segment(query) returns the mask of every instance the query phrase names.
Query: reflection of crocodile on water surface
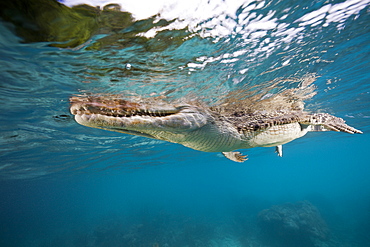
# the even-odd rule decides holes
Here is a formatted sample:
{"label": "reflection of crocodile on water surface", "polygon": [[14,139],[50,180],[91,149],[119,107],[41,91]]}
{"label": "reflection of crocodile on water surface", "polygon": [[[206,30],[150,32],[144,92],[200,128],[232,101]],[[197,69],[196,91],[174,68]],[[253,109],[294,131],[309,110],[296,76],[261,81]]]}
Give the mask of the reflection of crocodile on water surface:
{"label": "reflection of crocodile on water surface", "polygon": [[193,149],[208,152],[222,152],[225,157],[237,162],[244,162],[247,158],[238,152],[233,152],[234,150],[258,147],[276,147],[277,154],[282,157],[282,145],[303,136],[310,131],[340,131],[348,133],[362,133],[361,131],[347,125],[343,119],[326,113],[309,113],[303,110],[303,100],[313,96],[311,84],[308,90],[310,94],[302,88],[285,90],[280,94],[260,96],[256,95],[245,99],[230,98],[217,106],[206,106],[201,103],[167,103],[162,100],[153,99],[147,100],[142,99],[134,101],[126,100],[117,95],[97,95],[70,97],[71,105],[70,110],[78,123],[85,126],[136,135],[180,144]]}

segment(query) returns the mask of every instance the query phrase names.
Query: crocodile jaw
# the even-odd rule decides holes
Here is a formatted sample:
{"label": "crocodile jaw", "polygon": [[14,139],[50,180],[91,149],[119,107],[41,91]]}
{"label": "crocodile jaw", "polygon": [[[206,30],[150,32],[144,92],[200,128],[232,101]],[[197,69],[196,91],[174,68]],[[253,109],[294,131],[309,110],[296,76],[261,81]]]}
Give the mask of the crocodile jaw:
{"label": "crocodile jaw", "polygon": [[105,97],[72,97],[70,111],[75,116],[75,120],[80,124],[85,126],[136,135],[162,140],[173,142],[181,142],[184,137],[184,132],[194,131],[204,126],[207,122],[207,115],[196,107],[184,104],[175,106],[162,103],[158,105],[153,106],[149,104],[140,104],[118,99],[108,99]]}

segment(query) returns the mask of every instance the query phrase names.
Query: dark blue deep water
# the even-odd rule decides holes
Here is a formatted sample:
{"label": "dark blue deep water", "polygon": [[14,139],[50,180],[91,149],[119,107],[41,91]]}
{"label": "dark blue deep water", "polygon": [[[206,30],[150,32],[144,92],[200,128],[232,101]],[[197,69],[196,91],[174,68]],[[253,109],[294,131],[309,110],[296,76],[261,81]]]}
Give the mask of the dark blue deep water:
{"label": "dark blue deep water", "polygon": [[[366,247],[370,246],[370,93],[370,0],[274,1],[195,1],[166,4],[151,16],[137,13],[121,4],[122,10],[133,11],[130,23],[123,25],[119,10],[112,10],[108,16],[90,17],[99,27],[82,24],[86,19],[67,16],[74,1],[64,1],[66,11],[55,10],[53,22],[38,12],[42,25],[50,28],[42,34],[30,17],[25,18],[24,10],[3,13],[0,23],[0,247],[36,246],[73,247],[120,246],[177,247]],[[76,123],[69,111],[69,97],[86,93],[117,93],[134,97],[199,98],[210,104],[248,88],[261,92],[274,81],[275,87],[270,93],[295,87],[304,77],[315,77],[316,96],[306,102],[307,111],[326,112],[345,119],[348,124],[365,132],[360,135],[331,132],[316,132],[284,145],[284,157],[277,157],[273,148],[258,148],[241,151],[250,157],[245,163],[235,163],[216,153],[204,153],[175,144],[84,127]],[[286,217],[285,225],[267,226],[261,223],[262,209],[278,210],[275,205],[283,207],[279,217]],[[304,202],[320,211],[319,220],[307,220],[304,215],[312,212],[296,213],[287,206]],[[320,220],[324,221],[328,230],[324,238],[316,238]],[[77,21],[72,25],[53,25],[62,19]],[[20,30],[32,30],[32,39]],[[86,31],[85,38],[75,42]]]}

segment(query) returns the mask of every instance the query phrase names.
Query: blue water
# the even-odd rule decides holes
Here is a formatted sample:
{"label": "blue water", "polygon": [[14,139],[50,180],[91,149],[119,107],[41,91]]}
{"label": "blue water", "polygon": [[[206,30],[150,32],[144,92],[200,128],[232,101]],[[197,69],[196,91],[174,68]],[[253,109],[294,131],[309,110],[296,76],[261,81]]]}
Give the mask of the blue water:
{"label": "blue water", "polygon": [[[307,200],[317,207],[330,230],[329,239],[311,246],[340,246],[363,247],[370,246],[370,163],[368,158],[370,125],[370,1],[304,1],[218,2],[219,9],[212,3],[196,6],[189,6],[189,10],[173,5],[173,9],[163,8],[162,18],[175,18],[175,22],[163,25],[160,30],[152,22],[146,31],[138,31],[140,25],[95,35],[82,45],[69,48],[57,48],[53,42],[23,42],[21,37],[17,36],[12,25],[4,21],[0,22],[0,141],[0,246],[89,246],[194,246],[267,247],[283,246],[281,242],[267,241],[258,222],[258,212],[274,205]],[[86,93],[118,93],[129,96],[201,99],[211,105],[233,93],[237,94],[250,88],[259,92],[274,92],[295,87],[306,76],[315,77],[316,95],[305,104],[307,109],[314,112],[327,112],[345,119],[348,124],[363,131],[362,135],[328,132],[311,133],[284,146],[284,157],[277,157],[272,147],[241,150],[250,157],[246,163],[233,163],[219,154],[195,151],[179,145],[85,127],[77,124],[69,112],[69,96]],[[122,32],[138,37],[148,36],[145,40],[137,39],[113,38]],[[277,83],[272,90],[265,88],[272,83]],[[111,42],[101,42],[111,36]]]}

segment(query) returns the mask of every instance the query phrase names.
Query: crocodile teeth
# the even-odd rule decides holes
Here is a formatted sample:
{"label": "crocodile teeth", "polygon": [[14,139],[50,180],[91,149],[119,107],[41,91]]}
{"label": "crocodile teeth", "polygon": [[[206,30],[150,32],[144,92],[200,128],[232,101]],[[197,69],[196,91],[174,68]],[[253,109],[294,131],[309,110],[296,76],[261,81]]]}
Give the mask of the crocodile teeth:
{"label": "crocodile teeth", "polygon": [[147,106],[126,101],[120,101],[120,102],[104,100],[104,101],[98,98],[91,98],[88,100],[79,99],[75,97],[71,98],[71,102],[75,104],[75,106],[71,108],[71,112],[76,115],[76,114],[80,115],[84,114],[91,115],[98,114],[107,116],[112,117],[125,118],[129,118],[134,116],[149,117],[163,117],[172,115],[177,114],[180,110],[175,108],[173,109],[155,109],[147,108]]}

